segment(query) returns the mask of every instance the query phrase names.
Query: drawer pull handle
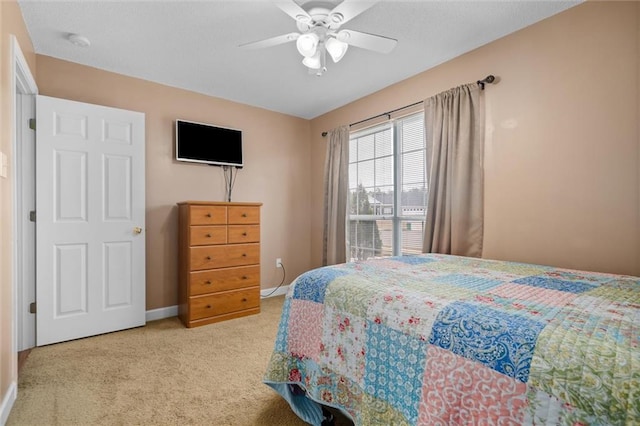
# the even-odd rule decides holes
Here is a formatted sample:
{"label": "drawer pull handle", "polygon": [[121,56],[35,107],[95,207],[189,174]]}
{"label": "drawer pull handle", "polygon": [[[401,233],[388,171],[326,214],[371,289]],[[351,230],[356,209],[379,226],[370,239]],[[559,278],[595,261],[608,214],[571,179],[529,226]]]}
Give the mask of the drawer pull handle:
{"label": "drawer pull handle", "polygon": [[211,260],[211,256],[206,256],[206,260]]}
{"label": "drawer pull handle", "polygon": [[248,233],[244,232],[243,231],[242,236],[247,236],[247,234]]}
{"label": "drawer pull handle", "polygon": [[247,302],[247,298],[242,298],[242,302]]}
{"label": "drawer pull handle", "polygon": [[212,217],[211,213],[207,213],[206,216],[207,217],[209,218]]}
{"label": "drawer pull handle", "polygon": [[242,280],[245,280],[249,278],[245,275],[246,276],[242,276]]}
{"label": "drawer pull handle", "polygon": [[244,253],[243,252],[242,257],[247,257],[247,255],[248,254]]}
{"label": "drawer pull handle", "polygon": [[210,309],[211,307],[211,305],[209,304],[205,306],[207,307],[205,308]]}
{"label": "drawer pull handle", "polygon": [[247,217],[247,214],[246,213],[242,213],[242,217],[245,218]]}
{"label": "drawer pull handle", "polygon": [[208,281],[205,281],[206,286],[207,285],[211,285],[212,284],[211,280],[206,280]]}
{"label": "drawer pull handle", "polygon": [[210,235],[209,233],[205,235],[207,239],[208,238],[211,238],[211,233]]}

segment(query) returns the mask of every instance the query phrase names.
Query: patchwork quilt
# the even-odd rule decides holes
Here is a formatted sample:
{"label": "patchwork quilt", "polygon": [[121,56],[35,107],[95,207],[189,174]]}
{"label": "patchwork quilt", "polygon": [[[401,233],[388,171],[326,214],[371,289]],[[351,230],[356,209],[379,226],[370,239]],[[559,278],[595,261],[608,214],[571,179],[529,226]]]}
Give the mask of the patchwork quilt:
{"label": "patchwork quilt", "polygon": [[305,422],[320,425],[322,418],[320,404],[340,409],[358,425],[525,425],[623,425],[640,424],[640,278],[636,277],[578,271],[535,265],[443,255],[426,255],[384,258],[319,268],[302,274],[292,284],[286,297],[274,349],[263,381],[282,395]]}

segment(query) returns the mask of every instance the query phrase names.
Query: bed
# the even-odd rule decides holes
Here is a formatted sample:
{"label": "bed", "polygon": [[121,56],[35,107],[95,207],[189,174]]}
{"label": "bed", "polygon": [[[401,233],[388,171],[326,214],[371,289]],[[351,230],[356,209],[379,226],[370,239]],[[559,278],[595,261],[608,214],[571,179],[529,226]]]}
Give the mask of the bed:
{"label": "bed", "polygon": [[640,277],[578,271],[537,265],[432,254],[375,259],[320,268],[301,274],[291,285],[285,299],[275,346],[263,381],[285,398],[298,416],[310,424],[320,425],[323,421],[322,406],[334,407],[350,417],[355,425],[507,425],[511,424],[622,425],[640,424]]}

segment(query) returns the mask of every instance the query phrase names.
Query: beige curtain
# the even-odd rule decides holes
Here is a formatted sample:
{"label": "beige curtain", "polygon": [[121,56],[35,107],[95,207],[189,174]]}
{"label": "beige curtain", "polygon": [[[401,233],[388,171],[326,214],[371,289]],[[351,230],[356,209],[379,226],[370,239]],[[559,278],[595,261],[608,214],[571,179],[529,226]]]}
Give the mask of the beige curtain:
{"label": "beige curtain", "polygon": [[337,264],[346,262],[346,222],[348,194],[349,126],[342,126],[328,132],[328,140],[325,165],[324,184],[324,209],[323,240],[323,265]]}
{"label": "beige curtain", "polygon": [[428,185],[428,198],[423,248],[424,253],[440,253],[480,257],[482,253],[483,233],[483,161],[484,139],[484,93],[476,83],[454,88],[425,100],[425,120]]}

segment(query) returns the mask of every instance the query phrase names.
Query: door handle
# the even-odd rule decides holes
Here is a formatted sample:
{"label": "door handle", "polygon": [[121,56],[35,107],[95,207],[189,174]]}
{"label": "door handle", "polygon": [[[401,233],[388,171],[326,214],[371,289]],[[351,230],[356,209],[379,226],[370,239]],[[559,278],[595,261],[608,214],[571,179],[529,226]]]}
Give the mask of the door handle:
{"label": "door handle", "polygon": [[134,227],[133,229],[133,233],[135,234],[139,234],[142,233],[142,228],[140,227]]}

